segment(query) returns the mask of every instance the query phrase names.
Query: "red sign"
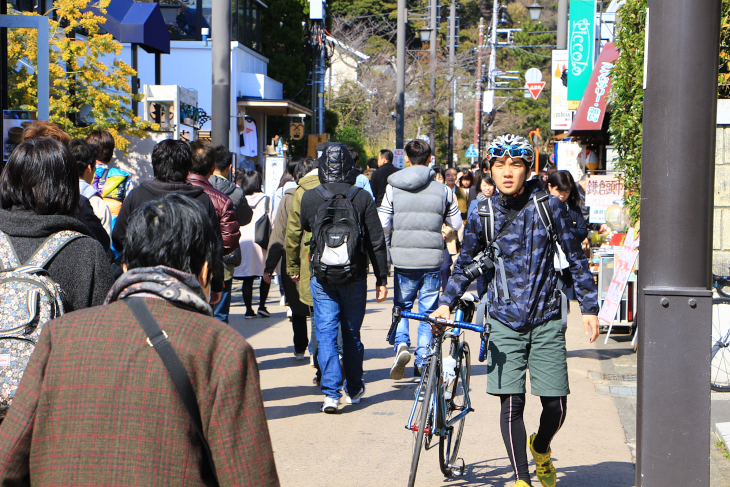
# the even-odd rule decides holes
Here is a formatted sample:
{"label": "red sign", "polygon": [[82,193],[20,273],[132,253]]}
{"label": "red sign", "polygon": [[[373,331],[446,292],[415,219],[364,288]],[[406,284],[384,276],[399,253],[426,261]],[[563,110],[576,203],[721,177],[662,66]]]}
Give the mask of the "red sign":
{"label": "red sign", "polygon": [[527,82],[526,85],[532,96],[536,101],[546,84],[546,81],[539,81],[537,82]]}
{"label": "red sign", "polygon": [[613,43],[607,43],[601,52],[584,93],[568,134],[579,131],[598,131],[602,129],[611,83],[611,71],[619,55],[617,48]]}

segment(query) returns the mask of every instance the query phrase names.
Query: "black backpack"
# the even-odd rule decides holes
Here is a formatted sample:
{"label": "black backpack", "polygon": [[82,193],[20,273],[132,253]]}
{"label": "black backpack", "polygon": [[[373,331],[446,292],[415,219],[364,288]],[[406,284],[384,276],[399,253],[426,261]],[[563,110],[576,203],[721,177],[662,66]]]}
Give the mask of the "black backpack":
{"label": "black backpack", "polygon": [[360,255],[364,250],[360,218],[359,213],[352,202],[356,194],[361,188],[354,186],[350,187],[345,194],[338,194],[334,195],[322,185],[314,188],[325,200],[318,209],[312,227],[312,238],[310,242],[310,267],[312,275],[319,281],[329,284],[340,285],[354,282],[361,272],[358,265],[361,260]]}

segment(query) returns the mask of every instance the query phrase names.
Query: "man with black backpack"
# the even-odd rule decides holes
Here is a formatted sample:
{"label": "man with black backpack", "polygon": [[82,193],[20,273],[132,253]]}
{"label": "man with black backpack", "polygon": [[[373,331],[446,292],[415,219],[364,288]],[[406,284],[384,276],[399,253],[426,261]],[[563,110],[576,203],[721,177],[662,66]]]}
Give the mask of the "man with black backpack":
{"label": "man with black backpack", "polygon": [[[544,487],[555,487],[556,473],[552,462],[550,443],[564,422],[569,391],[565,339],[567,307],[560,283],[560,272],[570,272],[583,317],[584,329],[592,343],[599,334],[597,291],[581,246],[572,233],[566,207],[555,197],[549,196],[542,190],[539,180],[526,181],[531,171],[534,155],[532,147],[525,138],[513,135],[496,137],[487,150],[492,176],[500,193],[480,203],[477,211],[471,213],[466,224],[462,249],[439,306],[432,316],[447,318],[472,280],[484,273],[494,273],[482,302],[489,305],[485,314],[491,327],[487,392],[501,399],[501,432],[516,478],[515,487],[531,486],[526,449],[527,444],[535,461],[537,478]],[[543,408],[538,432],[527,438],[524,420],[526,370],[530,371],[531,393],[540,397]]]}
{"label": "man with black backpack", "polygon": [[[382,303],[387,297],[387,270],[385,240],[373,198],[354,184],[357,174],[350,153],[344,145],[332,142],[324,147],[318,162],[320,185],[305,192],[302,197],[300,218],[303,230],[313,233],[310,243],[311,290],[314,306],[314,319],[319,345],[317,358],[322,372],[320,388],[325,395],[322,411],[326,413],[337,413],[343,385],[343,369],[346,381],[346,403],[358,404],[366,391],[362,378],[364,351],[360,338],[360,330],[365,312],[367,289],[368,255],[376,277],[377,301]],[[342,370],[340,366],[337,344],[337,334],[341,324],[343,348]]]}

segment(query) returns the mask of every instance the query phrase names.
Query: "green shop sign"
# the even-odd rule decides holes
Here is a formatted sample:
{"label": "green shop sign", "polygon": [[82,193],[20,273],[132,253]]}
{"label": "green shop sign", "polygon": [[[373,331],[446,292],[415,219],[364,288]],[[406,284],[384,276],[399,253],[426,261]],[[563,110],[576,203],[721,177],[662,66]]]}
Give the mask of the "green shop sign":
{"label": "green shop sign", "polygon": [[570,109],[577,109],[579,103],[590,78],[594,65],[595,47],[594,49],[596,0],[570,0],[570,17],[568,45],[569,54],[568,75],[568,103]]}

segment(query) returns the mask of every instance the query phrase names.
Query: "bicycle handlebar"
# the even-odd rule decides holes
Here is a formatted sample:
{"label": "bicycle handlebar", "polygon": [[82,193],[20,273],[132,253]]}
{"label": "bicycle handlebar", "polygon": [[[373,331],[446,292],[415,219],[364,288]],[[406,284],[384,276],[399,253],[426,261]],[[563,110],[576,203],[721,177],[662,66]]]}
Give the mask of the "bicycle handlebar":
{"label": "bicycle handlebar", "polygon": [[413,319],[431,323],[437,325],[446,326],[465,329],[481,333],[485,331],[484,327],[479,326],[468,322],[457,321],[440,318],[433,318],[427,315],[405,311],[400,311],[400,317],[408,319]]}
{"label": "bicycle handlebar", "polygon": [[724,297],[730,298],[730,294],[729,294],[722,289],[725,286],[730,286],[730,276],[721,276],[713,274],[713,286],[718,293],[719,294]]}

